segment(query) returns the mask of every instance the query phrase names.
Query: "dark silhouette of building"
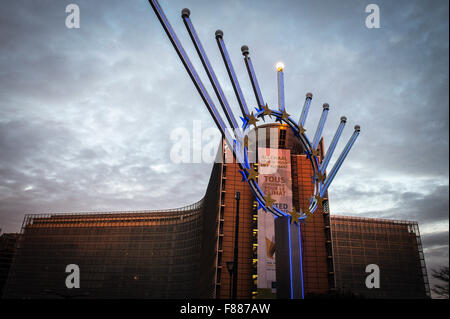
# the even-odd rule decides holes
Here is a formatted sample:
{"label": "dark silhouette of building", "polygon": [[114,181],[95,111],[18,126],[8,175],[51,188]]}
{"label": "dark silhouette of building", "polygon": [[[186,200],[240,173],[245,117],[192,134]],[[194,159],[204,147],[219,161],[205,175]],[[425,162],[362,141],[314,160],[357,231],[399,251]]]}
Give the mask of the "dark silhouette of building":
{"label": "dark silhouette of building", "polygon": [[[238,164],[233,161],[230,153],[223,141],[217,156],[220,160],[214,163],[206,194],[203,199],[194,205],[172,210],[104,213],[27,215],[24,220],[17,251],[9,276],[5,293],[5,298],[53,298],[60,297],[107,298],[229,298],[232,281],[226,264],[234,260],[234,249],[236,206],[235,193],[240,191],[239,238],[237,285],[236,290],[237,298],[276,298],[276,279],[269,286],[262,289],[258,281],[258,265],[263,257],[258,255],[258,220],[262,213],[257,211],[257,204],[247,184],[243,183]],[[302,224],[303,287],[306,298],[334,295],[340,292],[349,269],[341,255],[345,240],[339,227],[334,227],[333,243],[328,200],[325,195],[323,206],[318,208],[312,217]],[[256,145],[248,147],[254,153],[261,147],[289,150],[291,169],[289,178],[292,182],[292,205],[298,210],[307,208],[313,192],[312,176],[313,172],[306,154],[291,130],[280,124],[266,124],[258,127]],[[69,264],[76,264],[80,267],[81,285],[79,289],[67,289],[65,285],[65,267]],[[420,264],[413,265],[421,251],[421,247],[411,241],[403,241],[404,246],[408,246],[411,270],[415,274],[423,269]],[[408,296],[401,286],[391,285],[392,289],[399,289],[396,296]],[[423,276],[414,276],[415,286],[423,285]],[[381,263],[381,255],[377,254],[372,263]],[[323,141],[319,145],[319,154],[323,155]],[[400,278],[394,276],[397,268],[392,268],[393,279]],[[333,262],[333,256],[337,257],[337,268]],[[333,244],[338,248],[337,255],[333,250]],[[357,291],[356,282],[351,287]]]}
{"label": "dark silhouette of building", "polygon": [[15,246],[19,236],[19,234],[15,233],[5,233],[0,236],[0,297],[3,293],[4,288],[8,276],[9,270],[13,260],[13,256],[15,251]]}

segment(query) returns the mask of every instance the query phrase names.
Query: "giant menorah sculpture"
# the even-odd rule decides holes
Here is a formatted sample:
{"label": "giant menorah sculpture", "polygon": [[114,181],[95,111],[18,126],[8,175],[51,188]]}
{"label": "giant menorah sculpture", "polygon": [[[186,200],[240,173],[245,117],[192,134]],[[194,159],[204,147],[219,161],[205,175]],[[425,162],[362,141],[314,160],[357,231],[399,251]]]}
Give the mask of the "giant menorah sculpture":
{"label": "giant menorah sculpture", "polygon": [[[329,104],[323,104],[322,114],[312,141],[307,136],[304,127],[312,99],[312,93],[307,93],[299,121],[293,120],[287,112],[285,107],[284,86],[284,68],[283,64],[277,64],[278,96],[278,109],[272,109],[264,101],[249,54],[249,48],[244,45],[241,49],[254,93],[257,105],[256,112],[250,112],[240,86],[225,44],[222,30],[216,30],[215,37],[235,93],[242,115],[243,126],[239,126],[218,80],[199,38],[191,21],[189,9],[182,9],[182,18],[225,115],[228,124],[224,121],[170,24],[157,0],[149,0],[150,3],[212,117],[239,165],[243,180],[247,182],[258,204],[258,208],[273,214],[275,219],[276,231],[277,296],[283,298],[304,298],[303,281],[300,222],[310,217],[322,203],[327,190],[349,152],[360,132],[360,127],[356,125],[352,135],[330,172],[326,175],[326,170],[346,123],[346,117],[341,117],[340,123],[324,158],[320,162],[318,148],[329,109]],[[273,117],[279,122],[287,124],[301,143],[311,164],[313,171],[312,181],[314,185],[314,192],[308,208],[296,210],[287,213],[280,210],[276,205],[270,194],[265,195],[258,185],[256,172],[250,165],[248,157],[248,133],[252,126],[257,127],[257,122],[266,116]],[[278,269],[289,269],[289,271],[278,271]]]}

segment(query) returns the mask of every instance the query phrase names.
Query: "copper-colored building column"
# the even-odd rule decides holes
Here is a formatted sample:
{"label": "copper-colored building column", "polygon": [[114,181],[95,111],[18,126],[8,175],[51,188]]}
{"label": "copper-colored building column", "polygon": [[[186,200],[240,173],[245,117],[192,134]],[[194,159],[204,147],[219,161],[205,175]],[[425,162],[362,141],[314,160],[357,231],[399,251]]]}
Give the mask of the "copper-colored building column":
{"label": "copper-colored building column", "polygon": [[[255,275],[253,246],[254,242],[252,221],[254,213],[253,203],[254,198],[250,190],[245,183],[241,181],[242,176],[239,172],[239,166],[234,162],[224,164],[225,170],[222,179],[223,215],[223,243],[221,253],[221,274],[217,281],[218,290],[217,298],[228,299],[230,289],[229,285],[230,281],[229,273],[226,269],[226,262],[233,260],[234,227],[236,209],[234,196],[237,190],[241,193],[239,225],[239,243],[237,299],[257,297],[252,292],[254,285]],[[326,234],[327,228],[322,207],[318,207],[312,218],[302,223],[303,271],[305,296],[313,294],[326,294],[334,284],[330,283],[329,277],[328,256],[326,242],[327,238]],[[291,157],[293,197],[293,206],[304,209],[308,206],[315,187],[311,181],[313,173],[310,163],[305,154],[302,154],[302,148],[290,129],[285,129],[286,137],[279,140],[279,132],[284,128],[279,124],[268,124],[257,128],[268,130],[266,135],[269,139],[269,128],[277,128],[278,147],[291,149]],[[321,141],[318,148],[323,156],[323,143]],[[227,160],[231,160],[231,154],[228,150]]]}

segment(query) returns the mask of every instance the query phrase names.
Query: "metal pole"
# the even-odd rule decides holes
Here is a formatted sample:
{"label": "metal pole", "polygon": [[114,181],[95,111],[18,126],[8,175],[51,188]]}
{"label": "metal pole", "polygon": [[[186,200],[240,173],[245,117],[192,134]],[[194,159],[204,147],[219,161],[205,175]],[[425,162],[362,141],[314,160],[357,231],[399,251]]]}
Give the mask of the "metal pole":
{"label": "metal pole", "polygon": [[335,176],[349,152],[360,132],[360,126],[356,125],[354,129],[354,132],[351,137],[332,169],[326,179],[320,191],[320,196],[322,197],[324,195]]}
{"label": "metal pole", "polygon": [[237,288],[238,266],[238,246],[239,232],[238,234],[239,228],[239,209],[240,193],[238,190],[235,197],[236,201],[236,208],[235,229],[235,234],[234,253],[234,257],[233,278],[233,290],[232,299],[236,299],[237,295]]}
{"label": "metal pole", "polygon": [[229,76],[235,93],[244,118],[250,114],[243,94],[239,83],[232,63],[225,45],[223,38],[223,33],[221,30],[217,30],[215,34],[217,42],[227,70]]}
{"label": "metal pole", "polygon": [[278,107],[280,111],[284,111],[285,107],[284,85],[284,66],[281,62],[277,64],[277,74],[278,94]]}
{"label": "metal pole", "polygon": [[[225,138],[226,142],[236,155],[239,158],[238,163],[243,163],[243,161],[238,153],[234,152],[233,145],[233,140],[236,138],[230,134],[226,124],[221,117],[214,103],[190,60],[163,11],[157,0],[149,0],[149,2],[162,25],[182,62],[202,99],[220,131]],[[181,14],[186,14],[189,12],[187,11]]]}
{"label": "metal pole", "polygon": [[313,96],[312,93],[307,93],[306,96],[305,101],[301,114],[298,124],[298,126],[303,127],[305,127],[304,126],[309,109],[311,103],[312,97]]}
{"label": "metal pole", "polygon": [[231,272],[230,275],[230,281],[229,286],[230,284],[229,294],[229,298],[232,299],[233,287],[232,289],[234,274],[234,272]]}
{"label": "metal pole", "polygon": [[258,104],[258,108],[260,108],[264,106],[264,102],[260,89],[256,76],[253,66],[253,65],[249,56],[249,50],[248,46],[244,45],[241,49],[247,69],[251,82],[256,99]]}
{"label": "metal pole", "polygon": [[[190,13],[189,9],[182,9],[182,17],[185,25],[194,45],[202,63],[207,74],[211,84],[222,107],[224,113],[230,125],[234,129],[240,128],[235,118],[216,75],[208,58],[190,18]],[[236,130],[236,134],[240,135],[240,131]]]}
{"label": "metal pole", "polygon": [[229,275],[229,299],[233,298],[232,297],[232,293],[233,273],[234,261],[228,261],[227,260],[226,265]]}
{"label": "metal pole", "polygon": [[340,138],[340,137],[345,126],[345,124],[347,120],[345,116],[342,116],[337,130],[329,147],[323,160],[319,170],[320,173],[324,174],[332,155]]}
{"label": "metal pole", "polygon": [[323,106],[323,111],[320,119],[314,136],[312,148],[315,149],[316,149],[319,143],[325,123],[329,109],[329,105],[328,103],[324,103]]}

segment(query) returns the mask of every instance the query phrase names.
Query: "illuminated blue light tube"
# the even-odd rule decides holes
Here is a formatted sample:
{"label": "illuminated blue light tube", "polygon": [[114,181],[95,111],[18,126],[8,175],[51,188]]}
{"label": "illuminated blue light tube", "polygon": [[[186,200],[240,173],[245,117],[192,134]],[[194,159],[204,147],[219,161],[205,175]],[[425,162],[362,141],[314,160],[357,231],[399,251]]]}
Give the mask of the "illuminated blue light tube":
{"label": "illuminated blue light tube", "polygon": [[212,100],[203,84],[190,60],[165,15],[157,0],[149,0],[149,2],[175,49],[178,55],[202,99],[216,124],[216,125],[224,137],[226,142],[236,155],[236,159],[239,163],[243,163],[243,160],[239,153],[234,149],[233,144],[234,139],[228,131],[226,126]]}
{"label": "illuminated blue light tube", "polygon": [[283,111],[285,108],[285,103],[284,84],[284,72],[282,69],[277,71],[277,75],[278,91],[278,107],[280,111]]}
{"label": "illuminated blue light tube", "polygon": [[235,93],[242,113],[245,118],[249,113],[248,107],[243,94],[238,80],[231,60],[229,56],[228,52],[223,39],[223,32],[220,30],[216,30],[216,39],[223,59],[229,76]]}
{"label": "illuminated blue light tube", "polygon": [[258,82],[256,76],[251,60],[249,56],[249,50],[247,46],[242,46],[241,50],[244,56],[244,59],[251,82],[254,93],[258,104],[258,108],[259,108],[265,104],[262,96]]}
{"label": "illuminated blue light tube", "polygon": [[345,126],[346,121],[346,117],[341,117],[341,120],[336,132],[328,149],[320,167],[319,172],[322,174],[324,174],[338,142]]}
{"label": "illuminated blue light tube", "polygon": [[230,126],[234,128],[239,136],[242,137],[238,125],[231,109],[219,82],[202,45],[189,16],[189,11],[183,9],[182,17],[186,27],[195,47],[198,54],[204,67],[213,88],[220,103],[226,116]]}
{"label": "illuminated blue light tube", "polygon": [[228,145],[233,145],[233,139],[229,139],[229,134],[226,134],[226,126],[207,91],[199,77],[194,67],[188,57],[183,47],[179,41],[172,27],[166,17],[164,13],[157,0],[149,0],[149,2],[157,16],[167,34],[177,53],[193,82],[197,90],[214,120],[221,133],[227,137],[227,141]]}
{"label": "illuminated blue light tube", "polygon": [[302,249],[301,230],[301,224],[299,221],[298,225],[299,243],[299,249],[300,267],[300,273],[301,291],[301,298],[304,299],[304,291],[303,272],[303,266]]}
{"label": "illuminated blue light tube", "polygon": [[327,116],[329,110],[329,106],[326,102],[324,105],[323,103],[323,111],[320,119],[314,136],[312,148],[315,149],[317,149],[318,144],[322,135],[323,128],[325,124]]}
{"label": "illuminated blue light tube", "polygon": [[329,174],[326,179],[320,191],[320,196],[323,197],[329,186],[333,180],[337,172],[338,171],[349,152],[360,132],[360,127],[356,124],[355,129],[355,130],[347,144]]}
{"label": "illuminated blue light tube", "polygon": [[291,299],[293,299],[293,283],[292,264],[292,257],[291,232],[291,224],[289,220],[287,220],[288,230],[289,251],[290,270],[290,291]]}
{"label": "illuminated blue light tube", "polygon": [[304,126],[311,102],[312,98],[312,94],[311,93],[307,93],[299,121],[298,125],[302,127],[304,127]]}

